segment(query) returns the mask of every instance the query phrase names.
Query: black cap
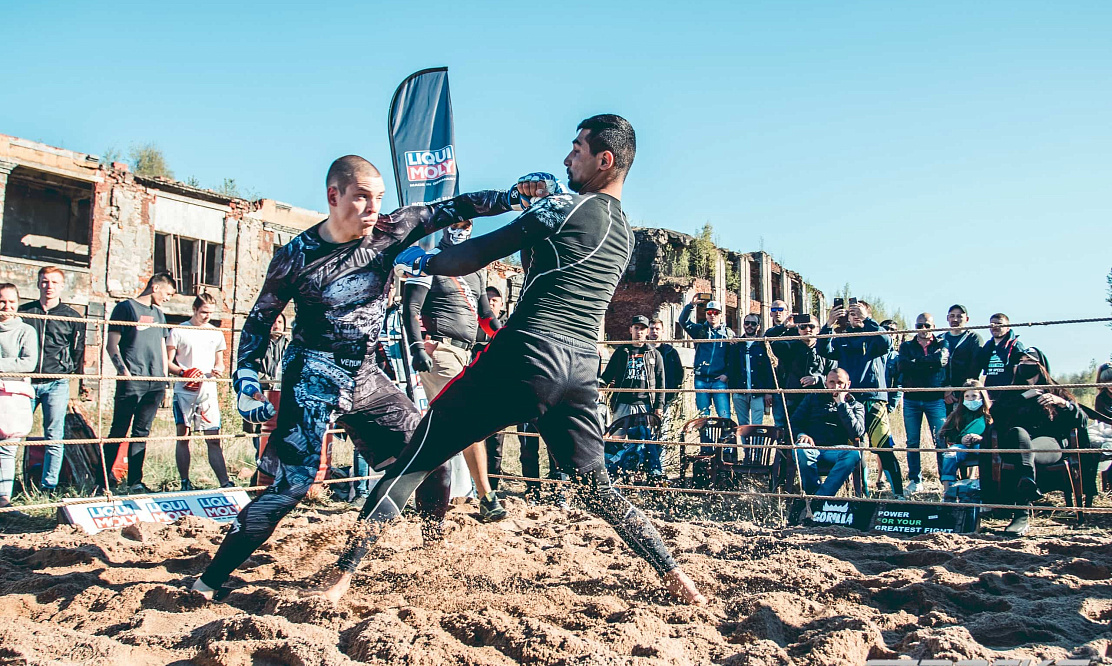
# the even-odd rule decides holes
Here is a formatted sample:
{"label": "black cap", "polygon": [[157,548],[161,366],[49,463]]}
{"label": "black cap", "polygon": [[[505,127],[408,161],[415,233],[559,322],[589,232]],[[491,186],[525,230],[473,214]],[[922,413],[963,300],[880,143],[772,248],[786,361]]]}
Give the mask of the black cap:
{"label": "black cap", "polygon": [[968,311],[966,307],[960,304],[953,304],[947,311],[947,313],[955,309],[959,310],[964,314],[968,316]]}
{"label": "black cap", "polygon": [[646,328],[650,326],[650,321],[646,316],[638,315],[633,317],[631,325],[640,325],[646,327]]}

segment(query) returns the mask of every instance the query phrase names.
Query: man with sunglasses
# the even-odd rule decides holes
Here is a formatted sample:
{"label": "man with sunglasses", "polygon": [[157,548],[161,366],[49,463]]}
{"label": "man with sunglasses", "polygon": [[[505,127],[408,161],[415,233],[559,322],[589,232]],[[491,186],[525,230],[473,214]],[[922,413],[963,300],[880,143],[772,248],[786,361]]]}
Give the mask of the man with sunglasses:
{"label": "man with sunglasses", "polygon": [[[750,313],[743,318],[743,333],[739,342],[731,343],[727,352],[727,366],[728,386],[732,389],[761,389],[768,390],[773,388],[772,368],[764,342],[750,340],[756,337],[759,330],[760,321],[758,314]],[[765,412],[771,409],[773,402],[772,394],[752,393],[735,393],[733,397],[733,403],[739,425],[762,425]]]}
{"label": "man with sunglasses", "polygon": [[[944,385],[950,354],[948,342],[942,337],[931,332],[934,327],[933,314],[923,313],[916,318],[917,334],[899,347],[899,365],[903,388],[938,388]],[[906,490],[909,496],[917,493],[921,483],[921,462],[919,452],[922,422],[925,416],[936,451],[937,469],[942,470],[942,457],[939,451],[937,434],[946,418],[946,411],[942,391],[907,391],[904,396],[904,421],[908,448],[912,449],[907,452],[909,483]]]}
{"label": "man with sunglasses", "polygon": [[[773,352],[778,360],[776,371],[780,388],[793,389],[817,387],[821,388],[827,375],[838,366],[835,362],[817,353],[817,344],[818,322],[809,315],[803,314],[793,316],[796,326],[791,330],[796,333],[785,336],[785,340],[772,343]],[[773,415],[786,412],[792,415],[806,394],[788,393],[781,396],[773,396]],[[785,427],[778,423],[777,427]]]}

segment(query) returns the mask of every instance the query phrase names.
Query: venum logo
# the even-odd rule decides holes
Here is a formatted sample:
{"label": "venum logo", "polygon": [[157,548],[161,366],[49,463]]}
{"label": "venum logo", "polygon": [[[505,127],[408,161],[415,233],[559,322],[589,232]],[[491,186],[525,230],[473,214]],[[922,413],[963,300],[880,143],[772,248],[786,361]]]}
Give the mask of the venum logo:
{"label": "venum logo", "polygon": [[456,175],[456,171],[454,155],[454,146],[449,145],[438,150],[426,151],[405,151],[405,157],[407,177],[410,182],[421,182],[434,181]]}

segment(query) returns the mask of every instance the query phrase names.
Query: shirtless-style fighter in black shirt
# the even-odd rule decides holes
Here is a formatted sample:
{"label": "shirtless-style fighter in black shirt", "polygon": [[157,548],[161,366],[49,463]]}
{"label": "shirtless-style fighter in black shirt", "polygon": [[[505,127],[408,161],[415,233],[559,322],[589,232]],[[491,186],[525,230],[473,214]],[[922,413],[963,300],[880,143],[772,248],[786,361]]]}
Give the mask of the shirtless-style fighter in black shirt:
{"label": "shirtless-style fighter in black shirt", "polygon": [[[373,522],[393,519],[429,472],[462,449],[509,425],[534,420],[558,465],[577,481],[577,493],[591,511],[611,523],[625,542],[664,577],[669,591],[687,602],[700,603],[705,599],[676,564],[652,523],[611,485],[604,466],[603,429],[596,412],[598,357],[595,345],[603,316],[630,258],[634,238],[620,204],[621,187],[635,153],[633,128],[619,116],[605,115],[585,120],[565,162],[573,194],[556,194],[539,200],[515,221],[501,229],[431,255],[416,247],[403,252],[395,262],[410,274],[465,275],[497,259],[523,249],[527,272],[521,300],[513,315],[474,362],[441,391],[418,426],[410,442],[372,491],[365,505]],[[358,561],[377,537],[378,529],[360,529],[334,573],[326,597],[337,600],[346,589]],[[528,196],[545,194],[548,186],[519,182],[518,191]]]}

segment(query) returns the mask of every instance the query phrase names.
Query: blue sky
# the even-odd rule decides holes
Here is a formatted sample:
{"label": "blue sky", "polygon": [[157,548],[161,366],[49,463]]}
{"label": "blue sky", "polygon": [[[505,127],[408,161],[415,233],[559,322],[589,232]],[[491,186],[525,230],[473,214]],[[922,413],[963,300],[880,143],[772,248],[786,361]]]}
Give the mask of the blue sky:
{"label": "blue sky", "polygon": [[[449,66],[461,181],[465,189],[505,187],[523,172],[559,169],[578,121],[599,111],[623,114],[638,130],[639,151],[623,204],[634,223],[693,232],[710,220],[722,245],[737,250],[764,249],[829,293],[848,282],[859,294],[875,294],[910,316],[926,309],[940,315],[953,301],[966,304],[977,324],[999,310],[1020,321],[1109,315],[1105,278],[1112,266],[1112,6],[1106,2],[864,2],[618,3],[352,3],[328,10],[272,3],[5,3],[0,10],[0,40],[8,57],[0,73],[0,132],[94,154],[152,140],[162,148],[178,178],[194,176],[209,187],[229,176],[261,195],[324,210],[322,175],[333,157],[355,151],[387,167],[386,114],[392,91],[406,75],[426,66]],[[1095,324],[1021,331],[1022,339],[1045,349],[1056,371],[1075,371],[1112,354],[1112,330]]]}

